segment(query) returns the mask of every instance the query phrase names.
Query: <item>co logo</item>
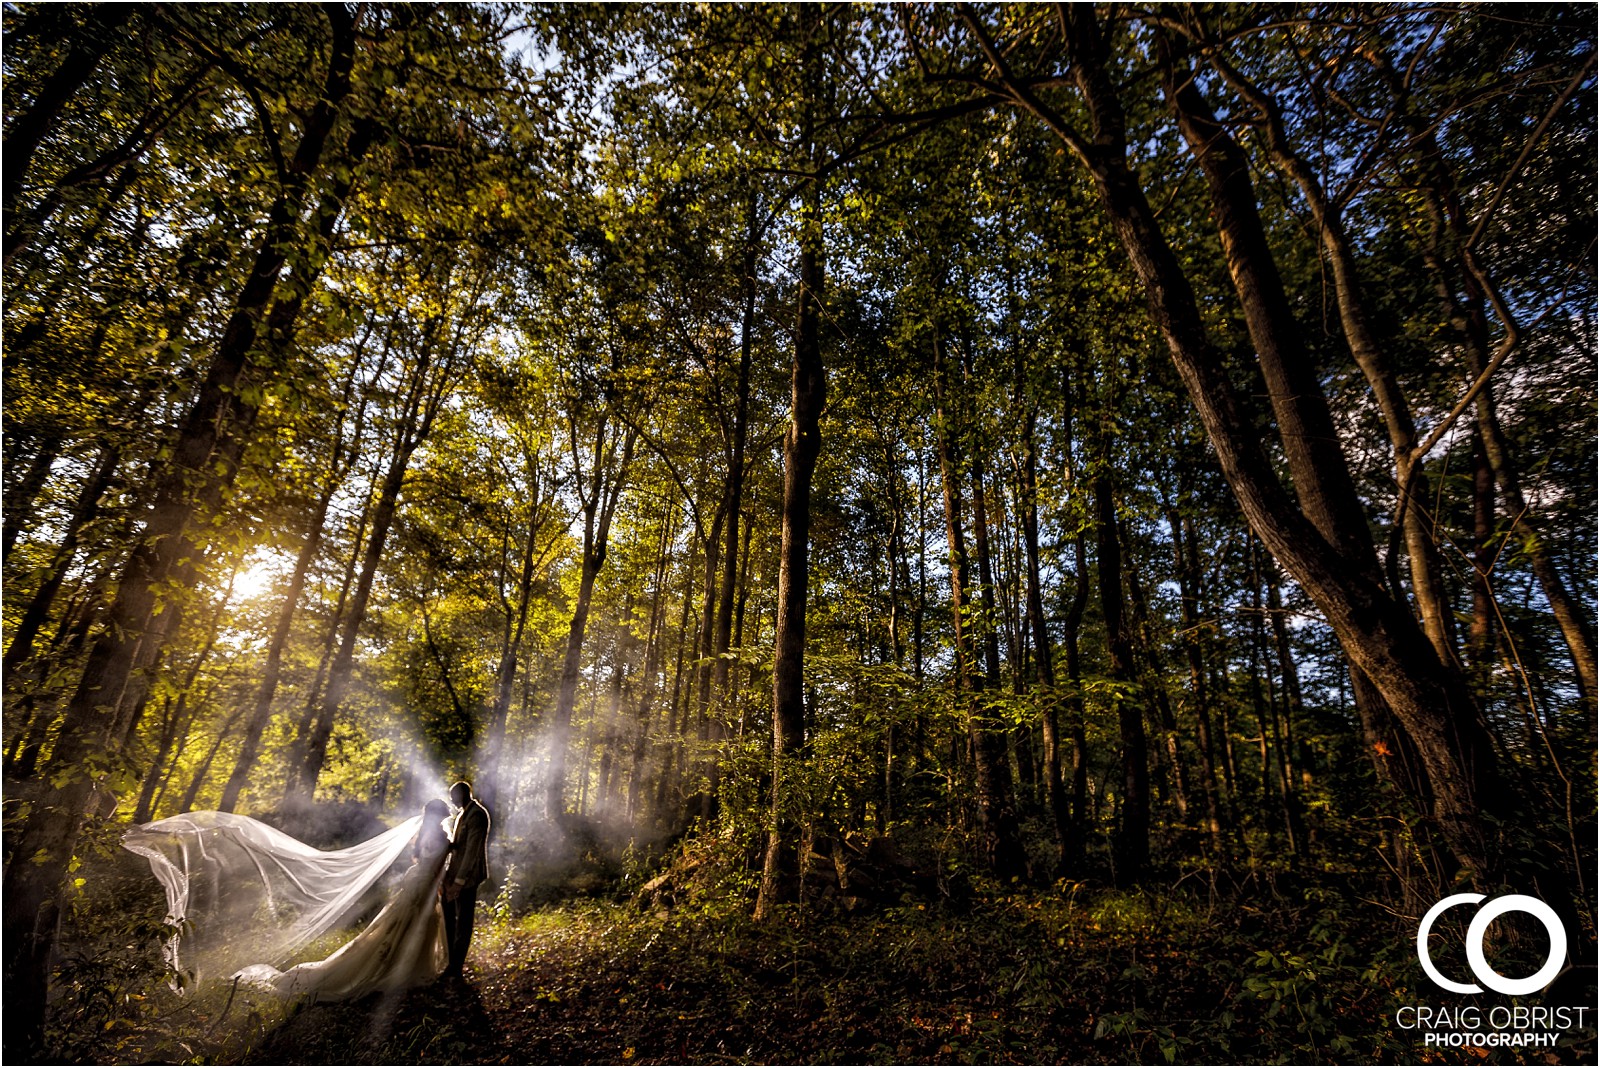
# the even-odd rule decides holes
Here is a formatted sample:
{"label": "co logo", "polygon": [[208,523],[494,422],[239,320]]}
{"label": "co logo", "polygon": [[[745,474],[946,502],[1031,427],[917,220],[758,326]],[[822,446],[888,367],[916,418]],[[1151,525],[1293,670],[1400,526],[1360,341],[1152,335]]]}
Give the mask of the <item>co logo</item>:
{"label": "co logo", "polygon": [[[1484,987],[1508,996],[1525,995],[1542,989],[1552,981],[1563,965],[1567,950],[1566,932],[1557,914],[1545,903],[1528,895],[1512,894],[1497,897],[1479,909],[1468,927],[1465,943],[1468,961],[1473,975],[1482,985],[1455,982],[1442,975],[1431,962],[1428,940],[1433,923],[1444,911],[1458,904],[1484,902],[1485,894],[1462,893],[1449,896],[1439,901],[1426,914],[1418,926],[1416,946],[1419,962],[1430,979],[1441,988],[1461,994],[1482,993]],[[1544,924],[1550,939],[1550,950],[1545,964],[1531,975],[1518,980],[1501,976],[1486,960],[1483,941],[1489,925],[1501,915],[1514,911],[1526,912]]]}

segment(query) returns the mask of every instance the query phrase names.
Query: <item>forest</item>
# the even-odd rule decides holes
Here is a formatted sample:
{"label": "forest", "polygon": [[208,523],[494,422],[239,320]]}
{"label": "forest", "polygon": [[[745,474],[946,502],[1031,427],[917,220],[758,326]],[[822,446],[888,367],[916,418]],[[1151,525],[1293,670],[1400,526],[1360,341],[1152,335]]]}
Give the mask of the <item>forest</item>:
{"label": "forest", "polygon": [[[3,1045],[13,1063],[1591,1063],[1596,1053],[1596,18],[1589,4],[199,4],[11,2],[3,8]],[[120,841],[132,827],[195,810],[245,814],[325,850],[355,844],[418,812],[465,778],[494,819],[468,985],[345,1004],[279,1006],[224,983],[176,993],[164,968],[162,887]],[[1554,924],[1457,908],[1429,911],[1455,894],[1543,901]],[[1490,1021],[1533,1006],[1587,1009],[1520,1045]],[[1548,962],[1539,991],[1487,992],[1462,976],[1526,977]],[[1418,1026],[1418,1007],[1446,1008],[1459,1025]]]}

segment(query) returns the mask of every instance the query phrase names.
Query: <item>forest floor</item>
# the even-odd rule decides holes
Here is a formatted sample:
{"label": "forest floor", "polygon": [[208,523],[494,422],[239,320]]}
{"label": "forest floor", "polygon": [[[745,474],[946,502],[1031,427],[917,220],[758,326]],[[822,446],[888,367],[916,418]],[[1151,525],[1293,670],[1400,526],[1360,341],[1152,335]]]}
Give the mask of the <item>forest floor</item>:
{"label": "forest floor", "polygon": [[1380,977],[1405,974],[1409,947],[1387,914],[1322,887],[1263,880],[1219,898],[1215,887],[1134,893],[1060,885],[1053,890],[975,893],[963,902],[911,902],[867,913],[789,905],[771,923],[755,924],[742,902],[652,910],[616,902],[570,901],[515,914],[485,909],[464,982],[443,982],[396,997],[274,1011],[242,994],[225,1002],[220,992],[152,1022],[114,1019],[71,1059],[91,1061],[290,1064],[1011,1063],[1594,1063],[1594,1032],[1557,1051],[1430,1050],[1394,1025],[1396,1006],[1430,999]]}

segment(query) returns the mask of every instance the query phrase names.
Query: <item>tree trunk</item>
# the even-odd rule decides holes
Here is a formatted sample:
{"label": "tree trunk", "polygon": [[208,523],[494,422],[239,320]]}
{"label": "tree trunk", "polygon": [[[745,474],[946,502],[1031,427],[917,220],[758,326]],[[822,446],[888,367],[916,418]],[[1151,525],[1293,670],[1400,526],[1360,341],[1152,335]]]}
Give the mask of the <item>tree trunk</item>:
{"label": "tree trunk", "polygon": [[133,810],[132,821],[134,825],[139,825],[150,821],[157,789],[170,773],[168,759],[172,752],[182,725],[187,716],[188,694],[186,689],[178,695],[176,703],[169,697],[163,699],[163,711],[156,752],[146,773],[140,792]]}
{"label": "tree trunk", "polygon": [[320,548],[326,516],[336,485],[331,479],[319,501],[296,561],[274,628],[252,712],[246,723],[244,735],[231,773],[225,784],[216,809],[233,813],[241,794],[256,766],[261,740],[271,720],[271,709],[281,675],[282,657],[290,636],[297,608],[311,564]]}
{"label": "tree trunk", "polygon": [[[364,397],[358,409],[348,463],[339,459],[344,450],[342,414],[346,409],[372,328],[370,324],[357,345],[340,399],[341,425],[329,448],[330,470],[297,558],[269,646],[252,712],[246,722],[243,740],[218,804],[219,811],[233,812],[256,764],[262,738],[271,721],[271,709],[281,675],[283,653],[292,632],[293,621],[309,570],[322,544],[327,514],[333,497],[346,474],[354,467],[362,436],[363,419],[368,399]],[[341,611],[351,578],[348,572],[338,603]],[[379,373],[387,364],[390,346],[386,340]],[[323,663],[312,691],[314,699],[320,687]]]}
{"label": "tree trunk", "polygon": [[[1139,579],[1137,561],[1131,561],[1127,571],[1127,587],[1134,623],[1147,664],[1146,687],[1156,722],[1162,733],[1161,751],[1172,774],[1173,799],[1180,819],[1187,819],[1190,789],[1188,773],[1178,741],[1177,725],[1165,683],[1165,668],[1142,585]],[[1127,536],[1126,523],[1119,523],[1119,536],[1131,555],[1131,540]]]}
{"label": "tree trunk", "polygon": [[[746,515],[743,526],[744,530],[739,569],[739,584],[736,598],[732,647],[741,648],[745,647],[744,627],[751,584],[751,553],[754,525]],[[730,681],[731,697],[736,700],[741,688],[748,688],[754,685],[756,666],[752,663],[746,670],[743,686],[736,680]],[[745,706],[740,704],[739,737],[742,738],[745,730],[747,714]],[[759,640],[759,622],[757,628],[757,640]]]}
{"label": "tree trunk", "polygon": [[1282,739],[1274,738],[1279,747],[1280,773],[1288,803],[1288,820],[1299,849],[1304,853],[1309,843],[1304,820],[1305,807],[1295,784],[1295,722],[1305,722],[1305,710],[1297,666],[1292,654],[1278,574],[1269,559],[1265,566],[1265,577],[1268,587],[1268,607],[1282,683]]}
{"label": "tree trunk", "polygon": [[820,414],[825,400],[826,382],[821,358],[818,320],[823,271],[817,195],[814,191],[807,209],[800,264],[801,283],[799,321],[791,381],[792,417],[784,448],[784,498],[774,662],[772,807],[768,840],[755,918],[766,918],[780,898],[778,882],[789,829],[783,807],[786,764],[797,757],[805,744],[804,654],[809,563],[810,489],[820,446]]}
{"label": "tree trunk", "polygon": [[1113,492],[1107,475],[1101,471],[1093,479],[1100,600],[1108,647],[1108,675],[1116,688],[1113,699],[1117,711],[1122,763],[1122,794],[1119,806],[1120,821],[1113,842],[1116,884],[1126,886],[1138,882],[1149,862],[1150,808],[1150,787],[1147,746],[1142,707],[1128,691],[1135,678],[1132,645],[1125,617],[1121,557]]}
{"label": "tree trunk", "polygon": [[352,598],[341,620],[340,640],[328,671],[327,680],[306,734],[297,740],[285,799],[298,798],[307,804],[312,800],[317,782],[325,764],[327,745],[332,733],[337,713],[345,697],[353,670],[355,646],[370,598],[377,571],[398,506],[400,492],[411,453],[401,446],[392,457],[374,509],[371,526]]}
{"label": "tree trunk", "polygon": [[1191,700],[1195,715],[1196,746],[1200,762],[1201,782],[1205,803],[1206,828],[1211,849],[1216,856],[1223,857],[1227,854],[1226,840],[1223,836],[1215,764],[1216,758],[1201,635],[1198,551],[1190,520],[1181,517],[1175,505],[1168,512],[1168,522],[1171,530],[1179,585],[1183,643],[1189,668]]}
{"label": "tree trunk", "polygon": [[1081,532],[1074,539],[1074,580],[1073,595],[1063,618],[1063,652],[1068,684],[1067,709],[1071,765],[1067,780],[1067,791],[1070,802],[1070,832],[1066,839],[1065,860],[1069,873],[1080,873],[1084,870],[1088,821],[1088,751],[1086,737],[1085,712],[1081,689],[1082,671],[1080,659],[1079,634],[1090,591],[1085,540]]}
{"label": "tree trunk", "polygon": [[339,646],[329,670],[327,682],[310,729],[297,745],[298,773],[292,768],[286,796],[310,803],[325,763],[327,746],[353,673],[355,646],[391,528],[399,506],[401,493],[412,456],[429,434],[442,405],[457,355],[455,344],[436,362],[432,349],[438,342],[437,331],[442,328],[440,317],[434,317],[425,331],[418,366],[414,369],[385,477],[372,515],[371,528],[354,594],[344,618]]}
{"label": "tree trunk", "polygon": [[1251,616],[1251,695],[1260,732],[1260,750],[1263,785],[1263,810],[1267,807],[1269,796],[1276,795],[1291,857],[1303,855],[1303,834],[1300,824],[1297,800],[1293,793],[1278,720],[1276,693],[1270,691],[1264,703],[1261,693],[1262,680],[1271,686],[1266,631],[1267,608],[1262,603],[1261,587],[1265,579],[1260,550],[1253,543],[1250,552],[1252,609]]}
{"label": "tree trunk", "polygon": [[978,570],[979,598],[984,622],[981,628],[984,670],[984,687],[993,690],[1001,686],[1001,665],[992,558],[990,550],[986,473],[980,450],[975,450],[971,463],[974,548]]}
{"label": "tree trunk", "polygon": [[706,549],[695,673],[695,720],[697,740],[701,743],[700,755],[690,777],[705,781],[705,786],[696,790],[700,803],[699,817],[708,821],[714,817],[716,801],[714,784],[719,763],[711,750],[713,737],[712,690],[718,584],[724,542],[722,533],[727,520],[727,499],[725,495],[721,500],[710,531],[705,540]]}
{"label": "tree trunk", "polygon": [[[1320,389],[1301,342],[1255,207],[1255,198],[1244,154],[1216,121],[1192,79],[1176,86],[1169,69],[1169,96],[1210,185],[1217,224],[1277,418],[1299,499],[1313,523],[1367,583],[1383,587],[1367,528]],[[1421,477],[1420,462],[1410,445],[1414,432],[1404,400],[1366,327],[1347,244],[1330,212],[1320,218],[1340,276],[1341,303],[1352,348],[1374,386],[1397,450],[1397,471],[1406,505],[1401,521],[1411,551],[1413,586],[1436,661],[1416,665],[1451,694],[1444,706],[1451,721],[1428,726],[1440,735],[1444,761],[1462,766],[1485,784],[1464,783],[1475,807],[1482,788],[1493,798],[1494,756],[1487,729],[1456,665],[1451,615],[1438,582],[1436,554],[1414,491]],[[1395,777],[1389,765],[1412,763],[1412,750],[1389,724],[1388,693],[1382,701],[1362,679],[1355,679],[1357,703],[1379,774],[1405,784],[1418,778],[1413,771]],[[1426,788],[1411,792],[1425,806],[1432,791]],[[1420,748],[1433,745],[1413,738]],[[1396,612],[1395,626],[1405,625]]]}
{"label": "tree trunk", "polygon": [[643,813],[644,780],[650,735],[651,721],[661,668],[661,651],[664,627],[664,600],[666,595],[669,550],[677,527],[676,507],[669,503],[661,516],[661,529],[656,551],[656,565],[653,577],[651,607],[643,674],[636,715],[637,726],[628,781],[626,817],[636,826],[642,826]]}
{"label": "tree trunk", "polygon": [[984,860],[1002,880],[1027,875],[1027,856],[1017,833],[1018,822],[1007,742],[1010,731],[976,699],[978,690],[997,691],[1001,685],[999,638],[994,622],[996,618],[993,575],[989,542],[985,467],[980,456],[974,456],[971,466],[973,493],[974,539],[979,575],[979,597],[984,619],[983,629],[984,673],[982,681],[974,687],[974,701],[969,704],[969,729],[974,732],[975,776]]}
{"label": "tree trunk", "polygon": [[1484,447],[1482,434],[1475,429],[1472,440],[1473,472],[1473,531],[1472,556],[1474,571],[1472,584],[1473,606],[1468,645],[1469,661],[1481,685],[1486,683],[1491,672],[1494,643],[1493,632],[1495,609],[1491,576],[1497,554],[1494,547],[1494,474]]}
{"label": "tree trunk", "polygon": [[311,733],[319,711],[328,675],[336,655],[340,636],[343,632],[350,598],[365,551],[368,530],[375,510],[374,490],[380,485],[381,459],[377,457],[365,482],[367,489],[344,562],[344,568],[338,594],[321,640],[317,667],[307,691],[304,707],[294,729],[294,740],[288,753],[285,792],[286,799],[296,787],[299,771],[304,759],[304,743]]}
{"label": "tree trunk", "polygon": [[[778,606],[774,651],[773,752],[770,826],[755,914],[757,920],[768,917],[780,898],[779,880],[791,831],[784,809],[785,781],[792,769],[787,766],[799,756],[805,743],[805,696],[804,681],[811,485],[821,447],[820,416],[826,400],[826,376],[821,354],[820,321],[824,273],[821,207],[821,179],[813,177],[807,186],[801,220],[797,324],[791,376],[791,422],[784,441],[784,465],[782,530],[777,594]],[[818,63],[813,43],[808,64]]]}
{"label": "tree trunk", "polygon": [[1043,780],[1046,810],[1050,820],[1056,847],[1055,876],[1061,877],[1067,874],[1072,823],[1063,782],[1057,694],[1051,643],[1043,607],[1039,554],[1036,413],[1031,411],[1023,419],[1022,493],[1019,508],[1025,550],[1027,618],[1033,641],[1035,674],[1041,716],[1043,740]]}
{"label": "tree trunk", "polygon": [[740,541],[740,525],[743,494],[750,385],[750,372],[755,330],[756,274],[759,248],[758,199],[752,188],[749,203],[745,253],[741,280],[743,292],[740,352],[732,446],[725,492],[726,540],[713,648],[713,683],[720,702],[728,699],[730,686],[730,664],[727,657],[733,625]]}
{"label": "tree trunk", "polygon": [[211,766],[224,741],[233,728],[244,708],[238,706],[228,716],[219,729],[200,765],[197,769],[180,801],[177,812],[191,811],[210,771]]}
{"label": "tree trunk", "polygon": [[683,741],[678,712],[684,674],[685,649],[688,644],[694,587],[693,568],[686,565],[683,600],[678,628],[671,700],[668,712],[668,723],[661,747],[661,768],[657,787],[655,805],[658,821],[666,821],[667,805],[678,782],[679,757]]}
{"label": "tree trunk", "polygon": [[[546,785],[545,814],[548,820],[560,822],[565,816],[566,767],[572,714],[575,704],[584,641],[596,577],[605,561],[611,524],[616,507],[625,486],[637,436],[631,426],[623,435],[621,457],[617,457],[617,437],[607,412],[602,412],[596,429],[588,491],[582,497],[585,524],[579,588],[569,629],[557,702],[550,719],[550,763]],[[582,477],[575,427],[573,431],[574,464]]]}
{"label": "tree trunk", "polygon": [[[1516,316],[1476,258],[1475,235],[1448,162],[1438,142],[1437,127],[1411,112],[1401,89],[1398,111],[1421,163],[1419,173],[1408,176],[1424,189],[1436,224],[1423,254],[1437,276],[1437,285],[1446,316],[1461,345],[1471,381],[1484,383],[1474,401],[1479,433],[1510,517],[1525,531],[1525,549],[1571,655],[1581,696],[1591,708],[1600,692],[1592,628],[1580,603],[1574,598],[1549,553],[1536,515],[1528,510],[1518,469],[1498,419],[1493,387],[1487,376],[1491,363],[1503,358],[1519,343],[1520,331]],[[1498,353],[1493,356],[1485,303],[1491,303],[1506,332]],[[1399,77],[1384,56],[1367,56],[1392,85]],[[1568,86],[1558,104],[1575,92],[1587,75],[1587,67]],[[1542,136],[1543,123],[1530,136]]]}
{"label": "tree trunk", "polygon": [[[1372,390],[1384,420],[1393,452],[1397,484],[1403,488],[1400,521],[1409,559],[1413,591],[1425,631],[1444,665],[1456,663],[1453,616],[1442,581],[1439,554],[1424,503],[1430,499],[1429,483],[1421,468],[1414,417],[1383,346],[1372,330],[1351,244],[1338,209],[1330,203],[1319,176],[1290,145],[1277,100],[1255,87],[1213,49],[1207,53],[1220,74],[1261,113],[1269,151],[1275,163],[1294,180],[1306,198],[1331,267],[1338,310],[1347,345]],[[1243,153],[1217,121],[1192,80],[1186,77],[1186,88],[1174,92],[1175,106],[1194,116],[1194,130],[1188,133],[1198,156],[1213,151],[1228,159],[1226,168],[1242,199],[1249,186]],[[1251,191],[1248,199],[1253,211],[1254,197]]]}
{"label": "tree trunk", "polygon": [[[1384,581],[1326,402],[1304,347],[1256,209],[1256,199],[1244,153],[1216,120],[1192,79],[1179,82],[1168,64],[1168,96],[1209,183],[1216,223],[1277,420],[1298,498],[1307,516],[1364,580],[1381,589]],[[1348,339],[1379,399],[1397,454],[1397,477],[1408,500],[1400,522],[1410,548],[1414,590],[1437,663],[1420,666],[1454,692],[1453,721],[1443,725],[1447,747],[1469,754],[1464,761],[1493,776],[1493,750],[1478,710],[1456,666],[1451,615],[1438,582],[1436,553],[1415,488],[1426,485],[1413,455],[1414,430],[1404,399],[1366,326],[1347,245],[1333,215],[1325,210],[1318,219],[1333,256]],[[1355,678],[1355,691],[1367,741],[1379,777],[1404,786],[1416,782],[1414,747],[1395,730],[1383,691]],[[1431,790],[1413,786],[1410,793],[1425,807]],[[1317,199],[1318,190],[1308,185],[1308,196]],[[1406,765],[1398,775],[1392,765]]]}
{"label": "tree trunk", "polygon": [[[963,526],[962,483],[965,458],[958,444],[965,426],[962,401],[952,388],[944,342],[936,324],[934,340],[934,387],[938,408],[935,416],[936,444],[939,457],[950,564],[957,693],[967,695],[967,741],[973,764],[979,853],[983,864],[1004,879],[1026,873],[1026,855],[1017,836],[1015,812],[1012,807],[1005,733],[990,722],[982,698],[986,674],[981,674],[973,646],[970,563]],[[998,676],[997,650],[993,666]]]}
{"label": "tree trunk", "polygon": [[[1600,682],[1596,676],[1596,656],[1591,627],[1578,601],[1573,597],[1548,550],[1537,515],[1531,511],[1522,490],[1520,474],[1499,421],[1492,386],[1486,385],[1475,400],[1479,436],[1508,512],[1524,534],[1522,546],[1565,640],[1573,663],[1582,699],[1592,705],[1600,691]],[[1457,328],[1466,340],[1463,347],[1467,357],[1469,375],[1476,381],[1487,369],[1487,327],[1480,313],[1474,317],[1469,309],[1459,314]]]}

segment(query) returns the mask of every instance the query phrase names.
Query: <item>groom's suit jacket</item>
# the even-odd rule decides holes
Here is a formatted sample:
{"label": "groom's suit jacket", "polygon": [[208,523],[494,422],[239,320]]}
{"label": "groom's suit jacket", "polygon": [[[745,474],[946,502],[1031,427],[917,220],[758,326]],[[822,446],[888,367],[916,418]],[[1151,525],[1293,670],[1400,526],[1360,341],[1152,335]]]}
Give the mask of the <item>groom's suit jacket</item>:
{"label": "groom's suit jacket", "polygon": [[444,879],[465,887],[475,887],[487,878],[487,839],[490,827],[489,812],[473,797],[456,817],[451,826],[451,848]]}

